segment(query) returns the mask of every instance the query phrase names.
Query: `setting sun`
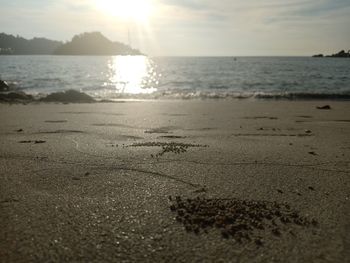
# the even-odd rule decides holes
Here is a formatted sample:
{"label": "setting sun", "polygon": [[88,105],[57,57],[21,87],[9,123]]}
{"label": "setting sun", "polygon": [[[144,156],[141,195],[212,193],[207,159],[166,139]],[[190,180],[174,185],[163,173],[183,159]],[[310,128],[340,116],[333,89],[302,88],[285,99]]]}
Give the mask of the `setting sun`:
{"label": "setting sun", "polygon": [[137,22],[142,22],[142,23],[146,22],[149,18],[152,12],[152,4],[150,0],[126,0],[128,1],[122,0],[95,0],[95,4],[98,9],[107,14],[120,18],[133,20]]}

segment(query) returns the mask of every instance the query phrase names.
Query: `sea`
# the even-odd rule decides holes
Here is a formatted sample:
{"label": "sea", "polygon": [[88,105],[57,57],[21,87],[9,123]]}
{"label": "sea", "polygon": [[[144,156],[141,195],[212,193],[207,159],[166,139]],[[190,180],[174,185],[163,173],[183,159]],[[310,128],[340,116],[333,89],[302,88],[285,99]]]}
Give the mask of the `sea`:
{"label": "sea", "polygon": [[340,58],[282,57],[158,57],[136,56],[0,56],[0,79],[5,80],[14,90],[21,91],[40,97],[50,93],[73,89],[86,93],[97,99],[106,100],[131,99],[283,99],[296,100],[323,99],[350,100],[350,59]]}

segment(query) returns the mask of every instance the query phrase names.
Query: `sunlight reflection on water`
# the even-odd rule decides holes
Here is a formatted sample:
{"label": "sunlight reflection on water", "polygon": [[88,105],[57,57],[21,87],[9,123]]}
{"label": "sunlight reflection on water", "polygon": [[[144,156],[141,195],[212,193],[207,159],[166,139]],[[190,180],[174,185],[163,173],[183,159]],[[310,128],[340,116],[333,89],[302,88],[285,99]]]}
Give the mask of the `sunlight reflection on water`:
{"label": "sunlight reflection on water", "polygon": [[34,95],[43,95],[64,90],[75,89],[101,100],[128,99],[152,99],[173,98],[178,99],[201,98],[282,98],[286,99],[311,98],[349,99],[350,91],[350,64],[347,60],[333,59],[316,59],[305,57],[241,57],[235,60],[230,57],[217,58],[193,57],[156,57],[150,58],[143,56],[1,56],[0,61],[0,69],[1,79],[7,81],[14,90],[22,91]]}
{"label": "sunlight reflection on water", "polygon": [[104,86],[109,88],[117,93],[138,94],[149,94],[157,91],[157,88],[159,75],[157,74],[155,66],[150,59],[144,56],[116,56],[111,58],[108,64],[109,71],[107,74],[108,82],[104,82]]}

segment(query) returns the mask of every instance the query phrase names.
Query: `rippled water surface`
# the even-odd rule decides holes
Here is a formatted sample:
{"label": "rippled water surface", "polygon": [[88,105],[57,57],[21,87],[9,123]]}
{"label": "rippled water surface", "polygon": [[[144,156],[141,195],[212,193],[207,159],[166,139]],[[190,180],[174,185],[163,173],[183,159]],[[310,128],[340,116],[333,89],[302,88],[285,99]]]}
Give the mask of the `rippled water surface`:
{"label": "rippled water surface", "polygon": [[206,98],[247,97],[290,96],[297,97],[328,96],[341,98],[350,96],[350,59],[328,58],[276,57],[223,57],[219,58],[211,57],[168,57],[150,58],[142,56],[115,56],[107,57],[85,56],[0,56],[0,78],[7,81],[15,88],[33,94],[49,93],[69,89],[76,89],[87,93],[97,98],[118,98],[122,97],[149,98],[191,98],[202,97]]}

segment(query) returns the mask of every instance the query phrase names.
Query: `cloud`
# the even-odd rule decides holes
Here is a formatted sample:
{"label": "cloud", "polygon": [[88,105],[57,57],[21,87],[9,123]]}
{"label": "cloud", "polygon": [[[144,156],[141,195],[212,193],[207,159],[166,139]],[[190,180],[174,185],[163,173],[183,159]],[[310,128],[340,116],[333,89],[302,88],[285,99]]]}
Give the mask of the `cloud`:
{"label": "cloud", "polygon": [[301,17],[312,18],[326,15],[330,13],[339,11],[350,8],[350,0],[286,0],[282,1],[278,0],[267,0],[263,1],[259,0],[250,0],[246,1],[236,0],[221,0],[220,2],[211,0],[203,0],[199,1],[195,0],[162,0],[161,3],[165,5],[169,5],[182,11],[192,15],[195,18],[201,14],[208,18],[212,17],[213,18],[218,17],[221,19],[225,18],[230,19],[237,18],[241,18],[249,20],[257,20],[262,19],[261,23],[267,18],[271,18],[270,21],[278,21],[272,18],[278,17],[280,21],[285,17],[288,21],[293,17],[296,19]]}

